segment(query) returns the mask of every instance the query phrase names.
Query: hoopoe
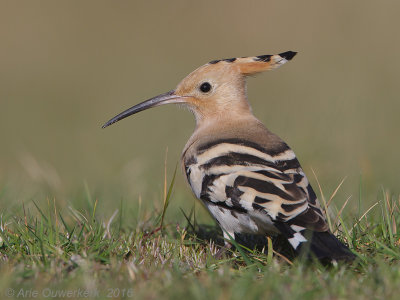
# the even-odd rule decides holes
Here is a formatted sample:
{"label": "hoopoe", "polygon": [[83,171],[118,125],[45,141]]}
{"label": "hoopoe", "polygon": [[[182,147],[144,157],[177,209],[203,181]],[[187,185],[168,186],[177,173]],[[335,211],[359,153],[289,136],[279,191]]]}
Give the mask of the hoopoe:
{"label": "hoopoe", "polygon": [[351,260],[355,255],[331,233],[317,198],[293,151],[282,139],[268,130],[253,114],[246,93],[246,76],[279,67],[292,59],[297,53],[289,51],[275,55],[263,55],[251,57],[232,58],[212,61],[198,68],[181,81],[175,89],[145,101],[130,108],[119,114],[103,125],[104,128],[131,115],[149,108],[171,103],[184,105],[193,113],[196,120],[195,130],[184,148],[181,159],[184,173],[193,192],[202,202],[220,226],[227,241],[237,233],[264,234],[278,233],[284,235],[297,253],[307,248],[320,260]]}

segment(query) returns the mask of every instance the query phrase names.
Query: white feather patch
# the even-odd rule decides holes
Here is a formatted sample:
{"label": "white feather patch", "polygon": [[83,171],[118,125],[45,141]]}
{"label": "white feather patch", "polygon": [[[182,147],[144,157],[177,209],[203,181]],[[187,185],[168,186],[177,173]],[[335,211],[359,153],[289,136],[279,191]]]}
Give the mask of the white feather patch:
{"label": "white feather patch", "polygon": [[237,153],[252,155],[260,158],[266,161],[274,162],[294,159],[296,157],[294,153],[291,149],[287,149],[287,150],[274,156],[269,155],[263,152],[253,148],[247,146],[227,143],[222,143],[208,149],[203,153],[197,156],[198,163],[203,164],[212,159],[216,157],[220,157],[232,152]]}
{"label": "white feather patch", "polygon": [[293,237],[288,239],[289,242],[293,247],[296,250],[300,243],[303,242],[307,242],[307,241],[301,233],[296,232]]}

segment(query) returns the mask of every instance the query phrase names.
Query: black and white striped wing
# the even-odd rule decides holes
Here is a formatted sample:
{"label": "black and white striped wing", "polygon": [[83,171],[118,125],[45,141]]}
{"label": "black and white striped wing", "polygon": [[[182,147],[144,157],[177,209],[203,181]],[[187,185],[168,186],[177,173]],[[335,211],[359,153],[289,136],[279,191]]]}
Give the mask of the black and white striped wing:
{"label": "black and white striped wing", "polygon": [[245,213],[250,215],[255,212],[260,212],[266,213],[281,232],[289,228],[280,228],[278,224],[290,224],[291,235],[295,234],[297,230],[303,230],[307,228],[317,231],[326,231],[328,228],[316,196],[293,151],[283,142],[272,150],[268,150],[256,143],[235,139],[217,141],[200,146],[197,150],[197,155],[188,160],[185,164],[186,174],[190,184],[196,196],[206,202],[240,213]]}

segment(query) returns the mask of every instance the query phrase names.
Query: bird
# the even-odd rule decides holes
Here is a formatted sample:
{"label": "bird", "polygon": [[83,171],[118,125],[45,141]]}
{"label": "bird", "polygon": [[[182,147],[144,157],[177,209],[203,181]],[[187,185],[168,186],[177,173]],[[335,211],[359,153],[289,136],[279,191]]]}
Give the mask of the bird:
{"label": "bird", "polygon": [[352,261],[356,257],[349,248],[335,237],[329,229],[325,214],[309,181],[292,149],[279,137],[266,128],[260,120],[255,117],[247,97],[246,86],[246,77],[277,68],[293,59],[297,52],[287,51],[279,54],[243,57],[213,60],[198,68],[185,77],[174,89],[133,106],[114,117],[104,124],[103,128],[132,115],[147,109],[167,104],[179,104],[187,108],[193,113],[196,123],[194,131],[185,146],[181,158],[182,170],[194,194],[204,205],[222,229],[227,248],[231,245],[231,240],[236,234],[283,235],[298,255],[307,251],[307,255],[322,261]]}

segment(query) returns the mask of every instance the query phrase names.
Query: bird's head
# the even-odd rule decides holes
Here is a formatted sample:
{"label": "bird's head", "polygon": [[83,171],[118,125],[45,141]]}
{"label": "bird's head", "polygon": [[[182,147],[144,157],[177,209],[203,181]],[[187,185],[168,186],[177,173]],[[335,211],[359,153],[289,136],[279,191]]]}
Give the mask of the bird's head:
{"label": "bird's head", "polygon": [[252,57],[232,58],[212,61],[202,66],[191,73],[180,82],[175,89],[147,100],[128,109],[111,119],[102,126],[104,128],[114,123],[131,115],[149,108],[171,103],[186,105],[194,114],[198,123],[207,118],[217,118],[221,116],[250,111],[250,107],[246,98],[245,77],[251,75],[268,70],[277,68],[293,58],[297,53],[289,51],[275,55],[263,55]]}

